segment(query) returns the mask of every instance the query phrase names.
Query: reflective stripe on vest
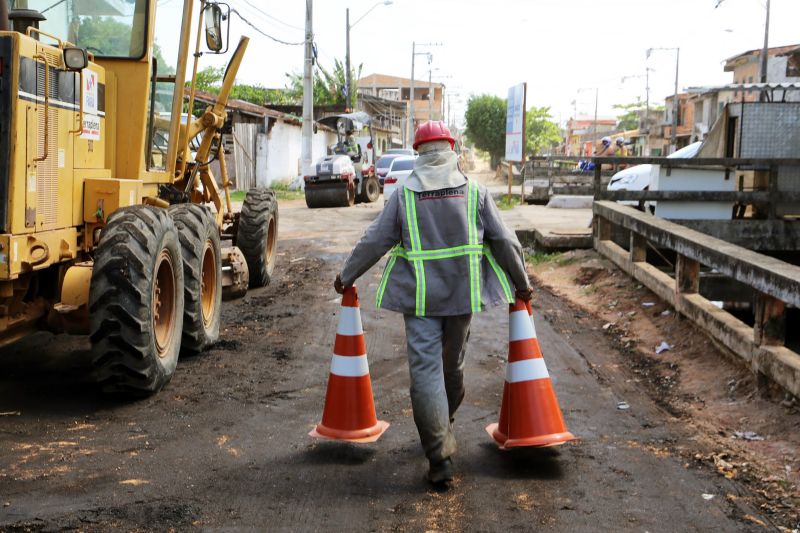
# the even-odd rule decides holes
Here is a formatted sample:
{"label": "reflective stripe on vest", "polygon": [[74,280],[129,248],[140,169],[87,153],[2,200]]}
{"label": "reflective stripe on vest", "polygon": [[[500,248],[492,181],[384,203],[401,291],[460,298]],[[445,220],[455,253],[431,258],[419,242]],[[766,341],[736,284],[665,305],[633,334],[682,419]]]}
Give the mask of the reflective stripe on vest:
{"label": "reflective stripe on vest", "polygon": [[[415,196],[412,191],[404,187],[407,220],[409,229],[410,239],[412,249],[411,252],[416,253],[422,251],[417,218]],[[422,259],[414,259],[410,261],[414,267],[416,282],[415,312],[416,316],[425,316],[425,301],[426,289],[425,282],[424,263]]]}
{"label": "reflective stripe on vest", "polygon": [[[467,205],[468,209],[468,223],[469,245],[474,246],[481,246],[478,239],[477,218],[477,205],[479,201],[479,190],[475,182],[469,181]],[[473,255],[468,256],[470,276],[470,295],[472,312],[476,313],[481,311],[480,266],[481,256]]]}
{"label": "reflective stripe on vest", "polygon": [[398,258],[406,259],[414,267],[416,282],[415,311],[416,316],[425,316],[425,304],[426,290],[424,261],[464,257],[469,261],[470,301],[472,313],[481,312],[481,259],[485,256],[498,279],[509,303],[513,303],[513,296],[507,276],[494,258],[488,245],[480,242],[477,225],[478,217],[479,189],[475,182],[468,181],[467,201],[468,239],[469,244],[455,247],[427,250],[422,249],[416,210],[415,192],[403,187],[411,250],[407,250],[399,242],[390,252],[390,256],[380,282],[376,296],[376,306],[381,306],[389,278]]}

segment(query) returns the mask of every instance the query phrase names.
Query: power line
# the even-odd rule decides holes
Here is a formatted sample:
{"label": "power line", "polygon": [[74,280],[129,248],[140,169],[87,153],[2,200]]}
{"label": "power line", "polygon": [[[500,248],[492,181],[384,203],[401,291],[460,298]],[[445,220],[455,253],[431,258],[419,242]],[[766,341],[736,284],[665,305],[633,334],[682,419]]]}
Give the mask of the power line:
{"label": "power line", "polygon": [[288,31],[286,27],[266,17],[264,12],[254,7],[251,3],[241,3],[237,0],[237,4],[239,4],[239,10],[246,16],[253,20],[255,24],[269,32],[281,32]]}
{"label": "power line", "polygon": [[274,37],[264,32],[246,18],[238,11],[235,8],[231,7],[231,12],[236,14],[242,21],[248,25],[257,32],[262,35],[272,40],[281,44],[294,46],[301,45],[306,45],[305,41],[295,42],[288,42]]}
{"label": "power line", "polygon": [[292,25],[281,20],[267,13],[249,1],[247,0],[241,0],[246,4],[256,11],[264,16],[290,28],[296,29],[301,31],[305,31],[304,28]]}

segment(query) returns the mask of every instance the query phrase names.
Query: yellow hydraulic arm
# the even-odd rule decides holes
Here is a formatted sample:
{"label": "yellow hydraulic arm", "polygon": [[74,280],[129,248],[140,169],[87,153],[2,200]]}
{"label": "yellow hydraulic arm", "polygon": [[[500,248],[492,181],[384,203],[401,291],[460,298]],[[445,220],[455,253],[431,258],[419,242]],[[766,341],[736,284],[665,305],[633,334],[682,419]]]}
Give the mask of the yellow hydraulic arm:
{"label": "yellow hydraulic arm", "polygon": [[[226,69],[221,88],[213,105],[207,107],[200,118],[193,118],[185,128],[185,135],[182,139],[183,157],[179,167],[178,179],[186,178],[188,189],[192,196],[193,201],[213,202],[217,212],[217,224],[221,225],[226,215],[230,215],[231,208],[229,195],[227,170],[224,161],[224,151],[220,143],[219,152],[221,176],[226,198],[226,208],[224,212],[218,186],[210,171],[208,164],[210,160],[212,143],[219,138],[218,130],[223,126],[227,116],[225,109],[237,73],[250,39],[242,36]],[[189,153],[188,142],[201,133],[203,134],[200,146],[195,155],[195,164],[190,175],[186,175],[186,165]],[[193,76],[190,97],[189,117],[192,117],[192,108],[196,77]],[[201,195],[198,185],[202,181],[203,191]]]}

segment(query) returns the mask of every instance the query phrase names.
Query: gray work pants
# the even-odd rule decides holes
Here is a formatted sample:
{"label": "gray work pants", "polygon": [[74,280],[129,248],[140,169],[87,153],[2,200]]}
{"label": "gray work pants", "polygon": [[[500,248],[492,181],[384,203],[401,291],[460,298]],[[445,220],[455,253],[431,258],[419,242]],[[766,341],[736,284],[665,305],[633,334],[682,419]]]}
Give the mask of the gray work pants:
{"label": "gray work pants", "polygon": [[426,456],[433,464],[451,456],[457,448],[450,421],[463,399],[465,391],[463,382],[464,356],[472,314],[445,317],[419,317],[404,314],[407,339],[411,386],[410,391],[414,418]]}

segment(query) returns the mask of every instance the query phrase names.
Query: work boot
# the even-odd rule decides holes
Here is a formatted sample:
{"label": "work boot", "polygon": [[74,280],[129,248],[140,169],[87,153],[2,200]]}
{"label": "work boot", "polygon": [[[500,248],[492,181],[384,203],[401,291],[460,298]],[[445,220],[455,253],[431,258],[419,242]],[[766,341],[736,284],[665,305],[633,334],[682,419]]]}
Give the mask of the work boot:
{"label": "work boot", "polygon": [[435,485],[444,485],[453,480],[454,475],[453,464],[450,458],[446,458],[437,463],[431,463],[429,469],[427,476],[429,482]]}

